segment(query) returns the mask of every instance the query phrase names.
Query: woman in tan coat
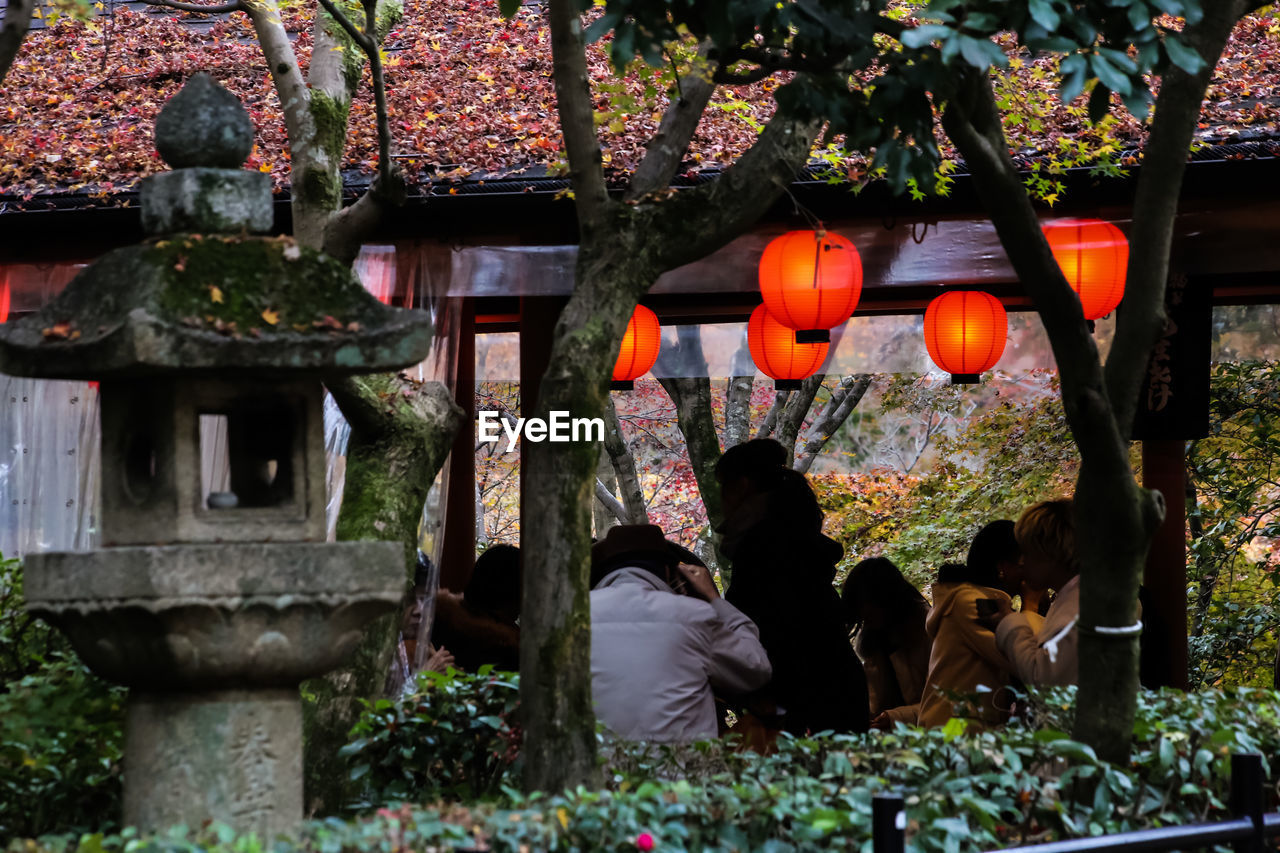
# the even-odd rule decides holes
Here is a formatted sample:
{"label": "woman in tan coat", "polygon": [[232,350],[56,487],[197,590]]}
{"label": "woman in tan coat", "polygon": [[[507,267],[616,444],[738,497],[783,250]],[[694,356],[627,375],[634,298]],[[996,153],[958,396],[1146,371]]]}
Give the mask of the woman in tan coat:
{"label": "woman in tan coat", "polygon": [[[933,587],[934,604],[926,621],[926,630],[932,641],[930,663],[917,720],[921,726],[941,726],[953,716],[955,702],[947,693],[978,696],[963,712],[963,716],[988,723],[999,722],[1008,712],[1007,688],[1011,666],[997,647],[993,631],[979,624],[979,607],[1009,609],[1009,595],[994,586],[994,578],[982,578],[961,564],[943,566]],[[992,601],[991,605],[979,605],[980,601]]]}

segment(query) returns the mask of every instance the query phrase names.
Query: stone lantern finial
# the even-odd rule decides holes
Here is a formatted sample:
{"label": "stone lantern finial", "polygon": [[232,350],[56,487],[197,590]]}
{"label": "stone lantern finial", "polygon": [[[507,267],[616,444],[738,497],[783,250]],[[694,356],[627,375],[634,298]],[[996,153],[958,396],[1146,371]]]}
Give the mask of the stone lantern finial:
{"label": "stone lantern finial", "polygon": [[222,169],[239,169],[252,151],[254,139],[254,127],[241,102],[205,72],[199,72],[191,77],[180,92],[168,102],[158,115],[155,127],[156,148],[164,160],[175,169],[204,167]]}
{"label": "stone lantern finial", "polygon": [[158,152],[175,170],[146,177],[141,184],[142,225],[149,235],[160,236],[183,232],[205,234],[268,233],[273,224],[270,176],[240,168],[253,149],[254,126],[240,101],[205,72],[193,74],[181,91],[166,104],[156,120],[155,139]]}

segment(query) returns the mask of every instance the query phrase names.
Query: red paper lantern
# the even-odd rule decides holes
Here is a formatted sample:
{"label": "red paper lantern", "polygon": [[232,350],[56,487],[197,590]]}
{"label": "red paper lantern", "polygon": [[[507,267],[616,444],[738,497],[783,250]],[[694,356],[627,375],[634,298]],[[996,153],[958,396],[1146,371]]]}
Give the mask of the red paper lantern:
{"label": "red paper lantern", "polygon": [[7,275],[0,279],[0,324],[5,323],[9,314],[10,304],[10,295]]}
{"label": "red paper lantern", "polygon": [[1008,325],[1005,307],[993,296],[983,291],[950,291],[934,299],[927,307],[924,320],[924,332],[927,349],[935,364],[952,375],[952,384],[977,382],[980,375],[996,364],[1005,349]]}
{"label": "red paper lantern", "polygon": [[638,305],[629,321],[612,374],[613,381],[611,387],[615,390],[632,390],[634,379],[649,371],[657,359],[661,342],[660,324],[655,313],[646,307]]}
{"label": "red paper lantern", "polygon": [[857,250],[849,240],[827,231],[791,231],[773,240],[765,249],[759,265],[759,281],[763,300],[769,311],[782,325],[796,331],[795,340],[801,343],[830,342],[829,329],[845,322],[856,308],[862,288],[862,267]]}
{"label": "red paper lantern", "polygon": [[1123,298],[1129,250],[1125,235],[1114,224],[1094,219],[1066,219],[1047,223],[1043,228],[1047,241],[1069,285],[1081,300],[1084,316],[1088,321],[1096,320],[1112,312]]}
{"label": "red paper lantern", "polygon": [[826,359],[829,347],[829,342],[807,343],[796,343],[794,331],[780,323],[763,304],[754,309],[748,324],[748,341],[751,354],[756,366],[764,373],[774,379],[775,388],[782,390],[799,388],[802,380],[815,373]]}

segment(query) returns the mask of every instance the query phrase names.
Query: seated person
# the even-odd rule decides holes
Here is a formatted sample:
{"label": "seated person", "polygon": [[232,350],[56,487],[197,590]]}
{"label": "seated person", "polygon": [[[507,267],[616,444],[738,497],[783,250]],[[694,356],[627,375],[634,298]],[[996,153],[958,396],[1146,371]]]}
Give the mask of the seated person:
{"label": "seated person", "polygon": [[519,548],[501,544],[490,547],[478,558],[467,586],[461,595],[441,588],[436,605],[435,624],[432,631],[432,642],[435,647],[447,649],[452,653],[457,669],[473,672],[487,664],[504,671],[519,671],[519,621],[522,576]]}
{"label": "seated person", "polygon": [[767,683],[772,672],[754,624],[720,596],[707,568],[690,552],[666,540],[655,525],[618,525],[592,547],[591,636],[592,690],[598,718],[613,732],[624,739],[664,742],[686,742],[717,737],[718,728],[713,691],[742,695]]}
{"label": "seated person", "polygon": [[1007,605],[983,620],[985,625],[994,629],[997,646],[1010,662],[1015,675],[1029,686],[1071,685],[1077,683],[1078,669],[1079,566],[1075,550],[1073,508],[1070,498],[1038,503],[1025,511],[1016,524],[1015,535],[1022,552],[1023,571],[1027,583],[1033,587],[1054,589],[1057,593],[1038,630],[1027,614],[1013,613]]}
{"label": "seated person", "polygon": [[979,706],[972,709],[972,716],[988,723],[999,722],[1008,716],[1004,694],[1009,680],[1009,663],[997,647],[993,631],[978,622],[980,602],[995,600],[997,608],[1011,609],[1009,596],[997,586],[999,578],[994,566],[947,564],[940,568],[937,581],[932,585],[933,605],[926,621],[926,630],[933,641],[928,673],[922,695],[917,723],[927,727],[942,726],[954,715],[954,701],[945,693],[980,694]]}
{"label": "seated person", "polygon": [[883,556],[859,561],[852,569],[843,587],[842,599],[855,650],[866,671],[872,726],[885,727],[897,721],[914,723],[927,674],[932,643],[925,627],[929,606],[926,600],[890,560]]}
{"label": "seated person", "polygon": [[1017,595],[1021,600],[1021,612],[1028,616],[1030,623],[1035,629],[1041,624],[1051,602],[1051,597],[1045,589],[1033,587],[1025,578],[1021,549],[1015,535],[1015,522],[1007,519],[1000,519],[986,524],[975,536],[966,558],[966,566],[977,567],[986,572],[995,571],[997,578],[996,586],[1012,597]]}

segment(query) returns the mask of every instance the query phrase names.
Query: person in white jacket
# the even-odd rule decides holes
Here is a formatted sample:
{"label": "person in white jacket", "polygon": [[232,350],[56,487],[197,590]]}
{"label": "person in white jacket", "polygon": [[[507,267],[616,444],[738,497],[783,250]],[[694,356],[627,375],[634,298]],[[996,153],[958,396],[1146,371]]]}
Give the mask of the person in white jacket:
{"label": "person in white jacket", "polygon": [[1015,675],[1029,686],[1057,686],[1077,684],[1078,671],[1079,566],[1075,544],[1072,500],[1068,499],[1040,502],[1026,510],[1016,523],[1014,533],[1022,552],[1023,568],[1027,582],[1035,587],[1053,589],[1057,594],[1038,628],[1024,614],[1014,613],[1005,602],[995,615],[980,621],[995,629],[995,644],[1010,662]]}
{"label": "person in white jacket", "polygon": [[652,525],[626,525],[611,528],[605,539],[592,547],[594,589],[590,592],[592,689],[597,718],[622,739],[677,743],[718,737],[719,731],[714,695],[742,695],[768,683],[772,669],[753,622],[720,596],[708,570],[692,553],[665,540],[659,527]]}

